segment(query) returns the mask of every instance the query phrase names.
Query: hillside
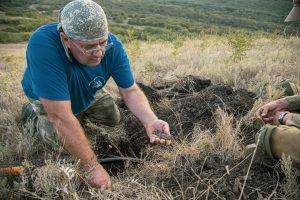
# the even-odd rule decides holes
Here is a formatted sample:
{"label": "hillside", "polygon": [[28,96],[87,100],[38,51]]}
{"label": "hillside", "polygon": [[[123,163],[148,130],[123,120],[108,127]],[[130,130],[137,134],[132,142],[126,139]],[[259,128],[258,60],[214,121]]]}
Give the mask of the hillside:
{"label": "hillside", "polygon": [[[298,33],[297,25],[288,26],[282,22],[292,6],[292,1],[284,0],[264,0],[266,1],[254,0],[250,1],[244,0],[219,0],[215,1],[205,0],[200,1],[192,0],[166,0],[162,1],[156,0],[103,0],[98,2],[105,8],[110,25],[110,30],[125,40],[135,39],[150,40],[160,39],[165,40],[173,40],[179,37],[197,37],[206,34],[224,34],[232,32],[242,31],[251,33],[258,32],[266,34],[285,34],[289,35]],[[47,0],[40,1],[34,0],[19,0],[15,1],[3,0],[0,6],[0,42],[3,43],[26,41],[30,35],[30,32],[36,29],[40,25],[57,20],[57,14],[61,7],[70,1],[63,0],[61,1],[55,0],[51,1]]]}

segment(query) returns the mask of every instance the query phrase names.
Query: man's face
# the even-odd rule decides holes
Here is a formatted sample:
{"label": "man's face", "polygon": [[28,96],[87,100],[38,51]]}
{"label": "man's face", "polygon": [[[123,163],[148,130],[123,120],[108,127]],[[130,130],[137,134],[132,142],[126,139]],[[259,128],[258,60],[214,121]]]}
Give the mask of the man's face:
{"label": "man's face", "polygon": [[92,66],[97,66],[101,61],[101,60],[104,56],[106,49],[110,47],[113,44],[107,44],[107,39],[89,42],[85,42],[78,40],[74,40],[64,35],[64,42],[65,40],[67,46],[70,50],[73,56],[80,64],[89,66],[94,67]]}
{"label": "man's face", "polygon": [[95,66],[99,64],[104,56],[105,52],[105,47],[107,43],[107,39],[100,41],[91,42],[87,42],[75,41],[70,39],[70,50],[72,53],[72,54],[78,62],[84,65],[91,66]]}

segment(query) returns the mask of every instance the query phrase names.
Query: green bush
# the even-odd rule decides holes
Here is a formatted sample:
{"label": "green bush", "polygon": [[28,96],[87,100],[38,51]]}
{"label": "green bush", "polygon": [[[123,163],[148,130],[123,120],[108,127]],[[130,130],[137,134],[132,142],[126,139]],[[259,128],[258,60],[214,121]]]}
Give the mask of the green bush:
{"label": "green bush", "polygon": [[251,46],[254,40],[254,38],[250,35],[242,32],[242,33],[229,34],[227,37],[228,44],[232,47],[232,54],[230,58],[235,61],[241,60],[245,58],[246,56],[246,52]]}

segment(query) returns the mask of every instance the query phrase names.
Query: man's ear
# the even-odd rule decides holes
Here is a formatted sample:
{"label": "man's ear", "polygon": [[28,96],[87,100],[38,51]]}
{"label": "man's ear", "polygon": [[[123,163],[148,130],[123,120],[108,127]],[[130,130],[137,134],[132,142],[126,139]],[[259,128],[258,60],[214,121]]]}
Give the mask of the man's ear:
{"label": "man's ear", "polygon": [[62,39],[62,40],[65,44],[67,48],[70,48],[70,43],[69,39],[64,32],[60,32],[60,36]]}

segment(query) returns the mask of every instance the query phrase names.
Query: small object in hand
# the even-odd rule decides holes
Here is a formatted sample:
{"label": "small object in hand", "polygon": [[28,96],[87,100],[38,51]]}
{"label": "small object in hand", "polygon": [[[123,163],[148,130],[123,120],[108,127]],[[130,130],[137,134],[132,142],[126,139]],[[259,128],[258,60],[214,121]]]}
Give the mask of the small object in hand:
{"label": "small object in hand", "polygon": [[172,139],[172,136],[168,134],[158,131],[154,131],[153,134],[157,136],[161,139],[170,140]]}

